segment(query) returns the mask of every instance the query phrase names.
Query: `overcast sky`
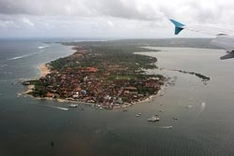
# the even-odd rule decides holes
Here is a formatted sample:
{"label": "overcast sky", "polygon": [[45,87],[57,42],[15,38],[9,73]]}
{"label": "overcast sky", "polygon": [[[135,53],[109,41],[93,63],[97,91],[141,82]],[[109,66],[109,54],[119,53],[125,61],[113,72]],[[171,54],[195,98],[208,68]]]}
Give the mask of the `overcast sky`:
{"label": "overcast sky", "polygon": [[[185,23],[208,26],[227,29],[233,29],[234,23],[234,1],[230,0],[161,0],[0,0],[0,37],[53,37],[98,38],[163,38],[173,37],[174,27],[168,20],[168,18],[173,18]],[[202,34],[196,34],[185,31],[181,33],[181,37],[202,36]]]}

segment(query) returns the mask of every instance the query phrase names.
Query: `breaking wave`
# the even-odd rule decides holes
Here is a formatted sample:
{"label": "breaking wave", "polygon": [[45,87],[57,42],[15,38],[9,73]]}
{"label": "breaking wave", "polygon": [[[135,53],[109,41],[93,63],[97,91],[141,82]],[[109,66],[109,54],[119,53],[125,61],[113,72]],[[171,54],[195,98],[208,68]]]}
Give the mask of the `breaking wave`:
{"label": "breaking wave", "polygon": [[32,53],[19,56],[14,57],[7,59],[8,61],[21,59],[24,58],[34,55],[40,54],[44,52],[45,51],[38,51],[40,52],[36,52]]}
{"label": "breaking wave", "polygon": [[46,48],[50,46],[48,45],[42,45],[44,46],[40,46],[36,47],[41,50],[38,51],[33,53],[26,54],[19,56],[13,57],[8,59],[6,59],[10,61],[11,60],[16,60],[20,59],[34,55],[39,54],[44,52],[46,51],[42,50]]}
{"label": "breaking wave", "polygon": [[48,47],[48,45],[44,45],[46,46],[38,46],[38,49],[43,49]]}
{"label": "breaking wave", "polygon": [[18,56],[7,59],[8,60],[15,60],[27,57],[32,55],[34,54],[27,54],[19,56]]}

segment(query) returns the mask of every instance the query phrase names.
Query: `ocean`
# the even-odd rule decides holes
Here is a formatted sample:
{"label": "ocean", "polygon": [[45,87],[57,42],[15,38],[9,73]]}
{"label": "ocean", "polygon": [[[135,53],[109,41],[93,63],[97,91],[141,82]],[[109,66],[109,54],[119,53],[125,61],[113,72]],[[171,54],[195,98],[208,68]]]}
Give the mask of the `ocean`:
{"label": "ocean", "polygon": [[[26,96],[16,96],[21,92],[27,89],[19,83],[23,80],[35,78],[39,76],[40,72],[37,67],[41,64],[54,60],[58,58],[68,56],[74,52],[70,47],[54,43],[46,44],[40,41],[0,41],[0,48],[0,155],[5,156],[10,156],[15,155],[19,156],[66,155],[91,155],[100,156],[107,155],[130,156],[142,155],[179,156],[192,156],[203,155],[205,156],[234,155],[234,136],[234,86],[232,82],[234,75],[232,68],[234,65],[234,60],[219,61],[219,57],[225,52],[223,50],[191,48],[147,47],[160,50],[160,52],[146,52],[141,54],[158,57],[157,65],[164,70],[148,70],[149,73],[160,73],[171,78],[176,83],[166,86],[162,92],[163,96],[159,95],[151,101],[129,107],[124,112],[122,109],[112,110],[100,110],[89,106],[81,105],[74,109],[68,108],[68,103],[59,103],[55,101],[39,100]],[[195,72],[211,77],[211,80],[204,84],[199,78],[192,75],[175,72],[167,69],[178,69]],[[160,121],[155,123],[146,122],[148,118],[156,114],[160,117]],[[136,113],[142,113],[141,117],[136,117]]]}

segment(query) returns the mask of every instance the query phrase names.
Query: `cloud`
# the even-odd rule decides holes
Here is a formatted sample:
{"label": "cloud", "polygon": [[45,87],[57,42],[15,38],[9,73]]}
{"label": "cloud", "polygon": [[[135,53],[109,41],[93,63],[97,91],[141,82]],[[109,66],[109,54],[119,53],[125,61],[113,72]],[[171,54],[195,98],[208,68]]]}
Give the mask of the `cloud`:
{"label": "cloud", "polygon": [[32,27],[34,26],[34,22],[33,24],[28,18],[22,18],[22,21]]}
{"label": "cloud", "polygon": [[15,23],[12,21],[6,21],[0,20],[0,27],[4,28],[15,27]]}
{"label": "cloud", "polygon": [[107,35],[111,36],[111,34],[116,35],[129,33],[130,35],[135,34],[140,36],[152,34],[156,36],[160,33],[160,35],[165,33],[166,38],[169,33],[173,34],[171,30],[173,26],[171,24],[168,20],[168,18],[174,18],[183,22],[201,25],[209,25],[219,27],[226,27],[234,25],[234,21],[232,20],[234,17],[234,2],[231,0],[225,0],[219,1],[211,0],[207,1],[201,0],[177,0],[172,2],[171,0],[92,0],[16,0],[0,0],[0,33],[6,30],[15,29],[18,31],[22,30],[22,35],[28,30],[34,30],[36,34],[52,34],[50,33],[58,34],[62,33],[71,35],[74,31],[74,35],[79,34],[83,35],[88,34]]}
{"label": "cloud", "polygon": [[[49,16],[65,16],[69,15],[69,16],[92,17],[96,17],[103,16],[121,18],[127,19],[148,20],[156,20],[162,18],[164,15],[164,10],[171,2],[167,0],[163,1],[159,1],[149,0],[147,1],[139,0],[82,0],[76,1],[78,0],[33,0],[35,1],[27,0],[17,0],[17,4],[14,0],[0,0],[0,14],[11,15],[19,14],[24,15]],[[174,9],[179,6],[175,4],[173,8]]]}
{"label": "cloud", "polygon": [[205,1],[203,0],[178,0],[172,3],[170,0],[157,0],[159,1],[151,0],[88,0],[33,0],[17,0],[17,4],[14,0],[0,0],[0,14],[9,15],[23,15],[46,16],[65,16],[88,17],[109,17],[140,20],[160,21],[164,18],[169,17],[174,17],[181,18],[186,20],[195,19],[201,22],[209,22],[216,17],[226,18],[223,12],[227,12],[231,13],[231,16],[234,16],[233,10],[234,4],[231,0],[224,0],[217,2],[214,0]]}
{"label": "cloud", "polygon": [[110,27],[114,27],[114,25],[112,21],[108,20],[107,23]]}

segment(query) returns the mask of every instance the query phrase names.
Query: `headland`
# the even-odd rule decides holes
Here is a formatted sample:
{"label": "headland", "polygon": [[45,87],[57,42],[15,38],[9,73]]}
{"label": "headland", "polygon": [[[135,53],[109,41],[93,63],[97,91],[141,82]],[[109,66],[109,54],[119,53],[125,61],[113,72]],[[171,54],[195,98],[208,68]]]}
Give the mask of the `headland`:
{"label": "headland", "polygon": [[[156,66],[157,58],[140,54],[136,54],[135,52],[144,52],[151,51],[157,52],[160,50],[154,50],[146,48],[145,47],[135,43],[126,43],[121,41],[111,42],[72,42],[60,43],[64,45],[72,46],[75,51],[75,53],[69,56],[55,60],[40,66],[41,73],[40,78],[31,80],[24,81],[23,85],[31,86],[26,93],[40,99],[51,99],[60,102],[65,102],[80,103],[92,105],[102,108],[110,109],[127,107],[137,103],[143,103],[158,94],[169,78],[167,78],[160,74],[150,74],[146,72],[149,69],[155,69],[159,68]],[[205,83],[210,80],[210,78],[199,73],[176,69],[171,70],[176,71],[181,73],[194,75],[200,78]]]}
{"label": "headland", "polygon": [[158,92],[164,84],[166,80],[164,76],[157,74],[152,75],[146,74],[145,70],[157,68],[155,64],[158,60],[154,57],[134,54],[132,53],[136,51],[146,51],[146,49],[130,46],[125,47],[121,46],[111,46],[97,45],[99,46],[73,43],[62,43],[72,45],[76,52],[69,56],[55,60],[40,66],[41,75],[39,79],[24,81],[23,85],[30,86],[30,90],[26,93],[38,98],[53,99],[53,100],[96,105],[99,107],[109,109],[126,107],[150,99],[153,95],[157,95]]}

